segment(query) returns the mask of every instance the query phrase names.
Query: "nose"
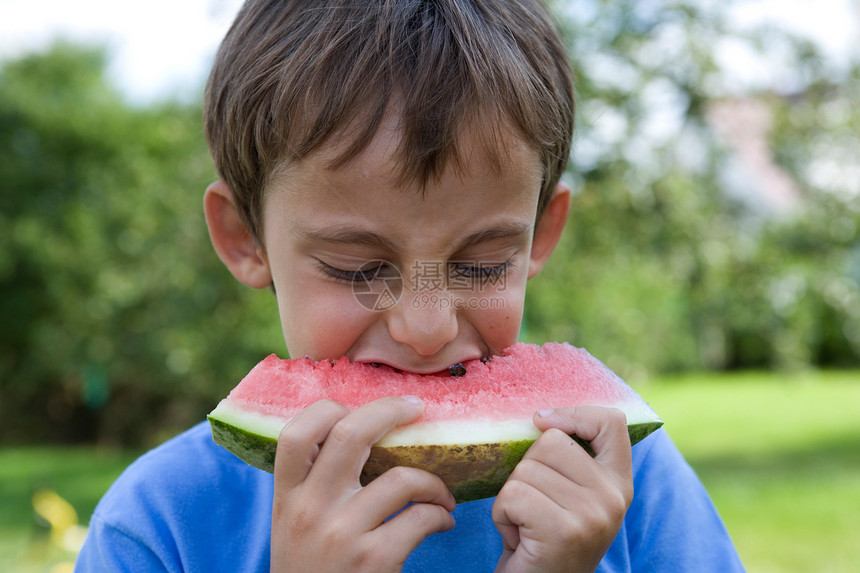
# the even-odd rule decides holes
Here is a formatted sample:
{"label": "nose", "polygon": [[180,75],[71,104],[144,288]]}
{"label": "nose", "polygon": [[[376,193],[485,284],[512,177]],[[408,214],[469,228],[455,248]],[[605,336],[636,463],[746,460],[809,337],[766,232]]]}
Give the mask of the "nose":
{"label": "nose", "polygon": [[390,334],[393,339],[414,349],[416,353],[422,356],[431,356],[437,353],[448,343],[455,339],[458,333],[457,313],[453,299],[445,297],[444,291],[431,293],[423,292],[414,292],[404,289],[404,295],[393,308],[388,311],[390,313],[388,324]]}

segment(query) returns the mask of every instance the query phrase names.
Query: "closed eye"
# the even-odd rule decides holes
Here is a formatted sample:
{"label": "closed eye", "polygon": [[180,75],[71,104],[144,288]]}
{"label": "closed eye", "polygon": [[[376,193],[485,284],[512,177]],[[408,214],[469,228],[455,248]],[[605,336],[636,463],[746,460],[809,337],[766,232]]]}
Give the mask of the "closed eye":
{"label": "closed eye", "polygon": [[468,262],[449,262],[448,267],[450,276],[457,278],[465,278],[492,281],[496,280],[508,273],[513,268],[513,261],[510,259],[502,263]]}
{"label": "closed eye", "polygon": [[321,273],[324,277],[340,283],[350,285],[368,282],[379,279],[399,277],[399,273],[390,264],[383,261],[374,261],[366,263],[357,269],[341,269],[319,261],[319,268]]}

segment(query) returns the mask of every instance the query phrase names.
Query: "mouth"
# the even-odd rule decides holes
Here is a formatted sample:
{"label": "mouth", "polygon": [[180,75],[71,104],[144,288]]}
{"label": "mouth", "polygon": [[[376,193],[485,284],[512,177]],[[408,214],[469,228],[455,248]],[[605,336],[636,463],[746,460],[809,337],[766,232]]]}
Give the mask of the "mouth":
{"label": "mouth", "polygon": [[366,363],[376,368],[389,368],[396,372],[403,373],[408,373],[426,376],[448,376],[459,377],[466,374],[469,362],[480,359],[483,363],[488,361],[492,358],[483,356],[464,358],[457,362],[440,367],[438,363],[424,366],[420,365],[416,366],[412,365],[406,366],[388,361],[380,360],[360,360],[359,362]]}

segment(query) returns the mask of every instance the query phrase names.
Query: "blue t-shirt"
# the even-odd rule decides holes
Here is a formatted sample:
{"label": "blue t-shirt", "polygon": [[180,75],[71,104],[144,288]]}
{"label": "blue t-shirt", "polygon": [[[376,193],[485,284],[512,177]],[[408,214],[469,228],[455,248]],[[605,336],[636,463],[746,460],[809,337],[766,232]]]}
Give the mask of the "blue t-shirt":
{"label": "blue t-shirt", "polygon": [[[107,492],[94,513],[75,571],[265,572],[269,569],[270,531],[273,476],[245,464],[212,441],[208,425],[205,421],[148,453],[132,464]],[[662,429],[633,447],[634,497],[622,527],[597,570],[601,572],[731,572],[744,570],[725,528],[702,484]],[[455,511],[456,526],[452,530],[430,536],[409,556],[403,571],[476,572],[493,571],[502,549],[501,539],[491,519],[492,498],[458,505]]]}

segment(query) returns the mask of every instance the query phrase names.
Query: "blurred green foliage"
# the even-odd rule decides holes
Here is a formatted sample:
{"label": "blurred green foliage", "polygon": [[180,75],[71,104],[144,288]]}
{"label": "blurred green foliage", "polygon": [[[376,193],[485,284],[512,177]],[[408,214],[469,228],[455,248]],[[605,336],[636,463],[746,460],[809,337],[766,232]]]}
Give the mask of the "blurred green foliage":
{"label": "blurred green foliage", "polygon": [[[857,187],[860,79],[857,66],[838,73],[823,63],[812,46],[782,35],[796,80],[789,94],[759,93],[773,123],[767,134],[774,161],[797,183],[801,206],[777,214],[754,204],[755,185],[727,190],[726,176],[738,158],[716,134],[708,115],[712,103],[733,98],[713,49],[727,36],[758,49],[769,36],[729,34],[718,4],[674,2],[640,4],[628,2],[586,2],[574,13],[557,3],[575,60],[579,96],[577,139],[568,178],[575,191],[572,218],[553,261],[529,287],[524,338],[531,341],[566,340],[586,347],[632,382],[660,372],[750,367],[793,368],[860,365],[860,191]],[[215,176],[204,142],[199,106],[169,102],[133,107],[106,81],[104,51],[63,44],[4,64],[0,72],[0,433],[1,441],[94,441],[146,445],[199,419],[267,352],[285,353],[271,293],[243,288],[226,272],[209,245],[201,208],[202,191]]]}
{"label": "blurred green foliage", "polygon": [[103,52],[60,44],[49,51],[6,64],[0,76],[0,174],[3,210],[0,220],[0,361],[2,438],[6,440],[117,440],[129,444],[157,438],[158,430],[179,427],[201,417],[259,358],[284,346],[270,293],[241,288],[219,262],[209,243],[201,208],[203,189],[215,178],[203,138],[200,109],[170,103],[141,109],[127,105],[105,80]]}
{"label": "blurred green foliage", "polygon": [[[771,27],[737,32],[727,21],[725,4],[684,1],[647,3],[625,2],[584,2],[562,12],[566,4],[557,1],[578,73],[578,134],[568,178],[575,190],[571,219],[559,251],[531,288],[526,311],[528,340],[564,339],[585,347],[633,382],[658,372],[702,369],[843,367],[860,363],[860,142],[860,61],[829,62],[807,41]],[[768,203],[763,183],[743,168],[747,148],[733,148],[718,132],[713,110],[724,102],[751,102],[765,110],[767,158],[796,186],[797,203],[787,208]],[[726,42],[745,46],[752,55],[775,50],[785,74],[781,87],[746,96],[717,57]]]}

